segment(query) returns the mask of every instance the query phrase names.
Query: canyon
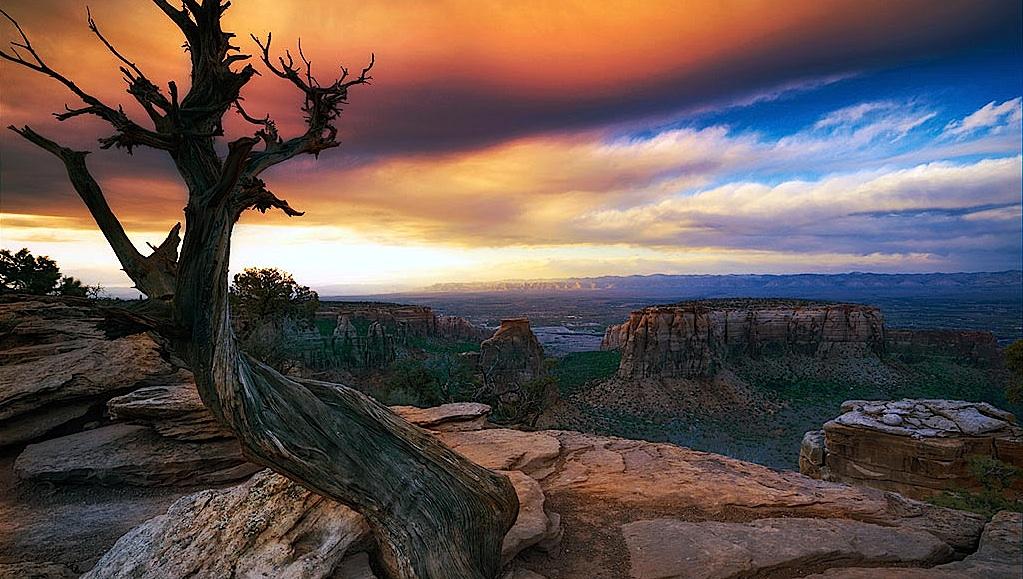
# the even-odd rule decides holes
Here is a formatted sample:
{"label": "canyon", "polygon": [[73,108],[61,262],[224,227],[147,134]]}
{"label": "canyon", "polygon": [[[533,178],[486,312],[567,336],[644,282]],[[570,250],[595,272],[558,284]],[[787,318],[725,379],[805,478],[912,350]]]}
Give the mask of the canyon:
{"label": "canyon", "polygon": [[[161,336],[139,325],[131,313],[85,300],[4,297],[0,301],[0,441],[5,450],[0,516],[6,523],[0,530],[0,576],[99,577],[162,577],[172,575],[372,578],[377,550],[364,518],[345,506],[315,495],[241,456],[230,432],[221,428],[200,400],[189,371],[172,355]],[[549,428],[518,430],[493,424],[487,404],[461,403],[429,408],[393,407],[389,410],[426,430],[444,444],[481,465],[508,475],[523,506],[504,546],[507,579],[594,579],[688,577],[698,568],[708,577],[767,576],[861,576],[865,573],[925,573],[937,577],[1014,577],[1021,561],[1023,517],[1006,511],[991,517],[936,506],[885,490],[820,479],[675,445]],[[826,346],[813,342],[827,324],[810,314],[806,327],[770,318],[774,336],[809,356],[870,355],[877,340],[870,309],[841,319]],[[509,377],[522,380],[544,375],[543,350],[525,320],[509,319],[481,348],[480,358],[497,361]],[[726,346],[723,356],[771,355],[776,342]]]}

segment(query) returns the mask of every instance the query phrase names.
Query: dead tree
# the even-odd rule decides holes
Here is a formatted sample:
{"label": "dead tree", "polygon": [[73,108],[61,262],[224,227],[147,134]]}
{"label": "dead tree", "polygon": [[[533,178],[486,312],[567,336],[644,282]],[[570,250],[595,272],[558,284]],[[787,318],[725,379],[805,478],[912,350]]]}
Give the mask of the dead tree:
{"label": "dead tree", "polygon": [[[85,115],[98,117],[113,127],[113,135],[99,139],[102,148],[150,147],[168,153],[188,191],[183,242],[178,223],[148,257],[134,248],[86,165],[86,152],[69,149],[25,126],[9,128],[62,160],[72,184],[113,249],[125,272],[144,294],[167,305],[166,330],[178,352],[191,364],[201,397],[216,417],[237,435],[248,457],[323,495],[351,506],[370,520],[379,543],[378,565],[394,578],[489,578],[499,573],[501,541],[517,515],[518,502],[508,479],[470,462],[366,396],[346,386],[288,378],[239,351],[231,327],[228,300],[228,266],[232,228],[244,211],[278,209],[290,216],[303,215],[271,191],[259,175],[271,167],[304,154],[317,155],[338,145],[336,124],[351,88],[368,83],[373,60],[356,76],[342,66],[337,79],[327,84],[318,83],[299,43],[298,63],[288,51],[274,59],[269,34],[264,41],[253,36],[259,59],[270,73],[290,83],[304,95],[304,133],[285,139],[270,116],[254,117],[242,107],[241,90],[257,72],[233,41],[235,35],[222,30],[221,19],[231,2],[219,0],[184,0],[180,10],[167,0],[152,1],[182,31],[191,64],[191,86],[182,97],[173,81],[164,92],[105,37],[89,14],[89,29],[120,62],[128,92],[148,115],[148,127],[133,121],[122,108],[109,106],[48,65],[13,18],[1,10],[20,36],[1,57],[59,81],[83,103],[54,115],[62,121]],[[253,135],[231,140],[223,157],[217,153],[216,141],[224,137],[222,118],[233,109],[256,128]]]}

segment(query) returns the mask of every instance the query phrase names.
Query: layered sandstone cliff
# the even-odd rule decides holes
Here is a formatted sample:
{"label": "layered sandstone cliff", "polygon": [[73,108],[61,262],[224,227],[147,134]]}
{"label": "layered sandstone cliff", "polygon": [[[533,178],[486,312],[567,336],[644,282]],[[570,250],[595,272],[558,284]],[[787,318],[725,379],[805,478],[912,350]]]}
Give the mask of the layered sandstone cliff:
{"label": "layered sandstone cliff", "polygon": [[[916,498],[928,498],[949,489],[981,489],[975,467],[977,459],[993,459],[1023,469],[1023,432],[1012,415],[988,404],[942,400],[906,400],[895,401],[847,401],[842,406],[843,414],[825,424],[822,430],[808,432],[804,438],[800,454],[800,472],[816,478],[866,485]],[[1023,481],[1018,481],[1012,492],[1023,493]]]}
{"label": "layered sandstone cliff", "polygon": [[791,353],[825,357],[860,357],[876,355],[884,350],[884,327],[882,313],[876,308],[864,305],[820,303],[794,300],[703,300],[663,306],[652,306],[632,313],[625,323],[607,328],[601,349],[616,349],[623,353],[618,376],[625,378],[711,376],[731,357]]}

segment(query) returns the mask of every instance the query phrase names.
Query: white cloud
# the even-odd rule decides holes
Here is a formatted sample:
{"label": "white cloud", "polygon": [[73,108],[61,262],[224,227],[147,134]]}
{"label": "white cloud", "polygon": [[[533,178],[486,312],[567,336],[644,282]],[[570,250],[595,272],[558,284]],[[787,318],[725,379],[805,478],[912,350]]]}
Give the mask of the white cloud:
{"label": "white cloud", "polygon": [[897,102],[887,101],[873,101],[861,103],[835,110],[821,117],[814,125],[814,129],[821,129],[854,124],[859,122],[867,116],[880,111],[890,111],[899,107]]}
{"label": "white cloud", "polygon": [[951,121],[946,126],[944,131],[946,135],[953,137],[961,137],[982,129],[1001,132],[1015,128],[1018,133],[1023,115],[1023,97],[1016,98],[999,103],[992,101],[973,113],[960,120]]}
{"label": "white cloud", "polygon": [[[954,245],[955,238],[981,233],[1010,234],[1019,228],[1005,226],[1006,216],[1017,212],[1023,159],[1019,156],[962,164],[936,162],[905,169],[871,171],[825,177],[815,181],[791,180],[774,185],[748,181],[730,183],[689,195],[676,195],[654,203],[623,209],[606,209],[583,214],[574,221],[574,236],[595,241],[657,245],[686,245],[756,249],[795,250],[797,246],[820,247],[865,253],[891,251],[893,243],[911,242],[939,253]],[[1003,206],[1007,209],[970,210],[976,207]]]}

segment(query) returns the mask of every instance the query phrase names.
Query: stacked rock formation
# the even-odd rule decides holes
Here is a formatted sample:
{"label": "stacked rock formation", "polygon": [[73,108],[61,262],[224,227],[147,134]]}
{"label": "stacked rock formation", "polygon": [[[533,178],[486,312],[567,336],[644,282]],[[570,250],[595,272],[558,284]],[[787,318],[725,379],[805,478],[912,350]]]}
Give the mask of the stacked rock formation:
{"label": "stacked rock formation", "polygon": [[[906,400],[895,401],[847,401],[842,406],[842,415],[824,425],[822,430],[808,432],[803,439],[800,455],[800,472],[816,478],[865,485],[898,492],[914,498],[926,498],[952,489],[978,489],[982,486],[970,465],[978,459],[995,459],[1023,469],[1023,432],[1011,414],[984,403],[938,400]],[[1017,481],[1014,492],[1023,492],[1023,481]]]}
{"label": "stacked rock formation", "polygon": [[531,329],[528,320],[524,318],[503,319],[499,328],[492,337],[482,342],[478,361],[480,370],[487,384],[524,383],[544,375],[544,352],[541,344]]}
{"label": "stacked rock formation", "polygon": [[[0,304],[0,318],[5,320],[0,353],[0,446],[29,444],[19,455],[13,468],[21,479],[52,482],[86,482],[110,485],[142,485],[214,484],[240,480],[257,470],[243,458],[236,440],[211,422],[192,424],[176,415],[176,401],[183,393],[196,391],[190,372],[174,365],[164,345],[119,310],[103,308],[90,301],[39,297],[19,298],[7,296]],[[144,415],[154,397],[161,398],[160,419],[149,425],[128,423]],[[124,406],[124,421],[109,421],[106,408],[111,402],[116,409]]]}
{"label": "stacked rock formation", "polygon": [[623,352],[618,374],[623,378],[663,377],[668,378],[687,378],[713,375],[729,357],[754,356],[776,353],[792,353],[823,357],[860,357],[876,355],[884,350],[884,329],[882,315],[877,308],[862,305],[821,303],[793,300],[702,300],[666,306],[653,306],[632,313],[625,324],[608,327],[601,349],[615,349]]}

